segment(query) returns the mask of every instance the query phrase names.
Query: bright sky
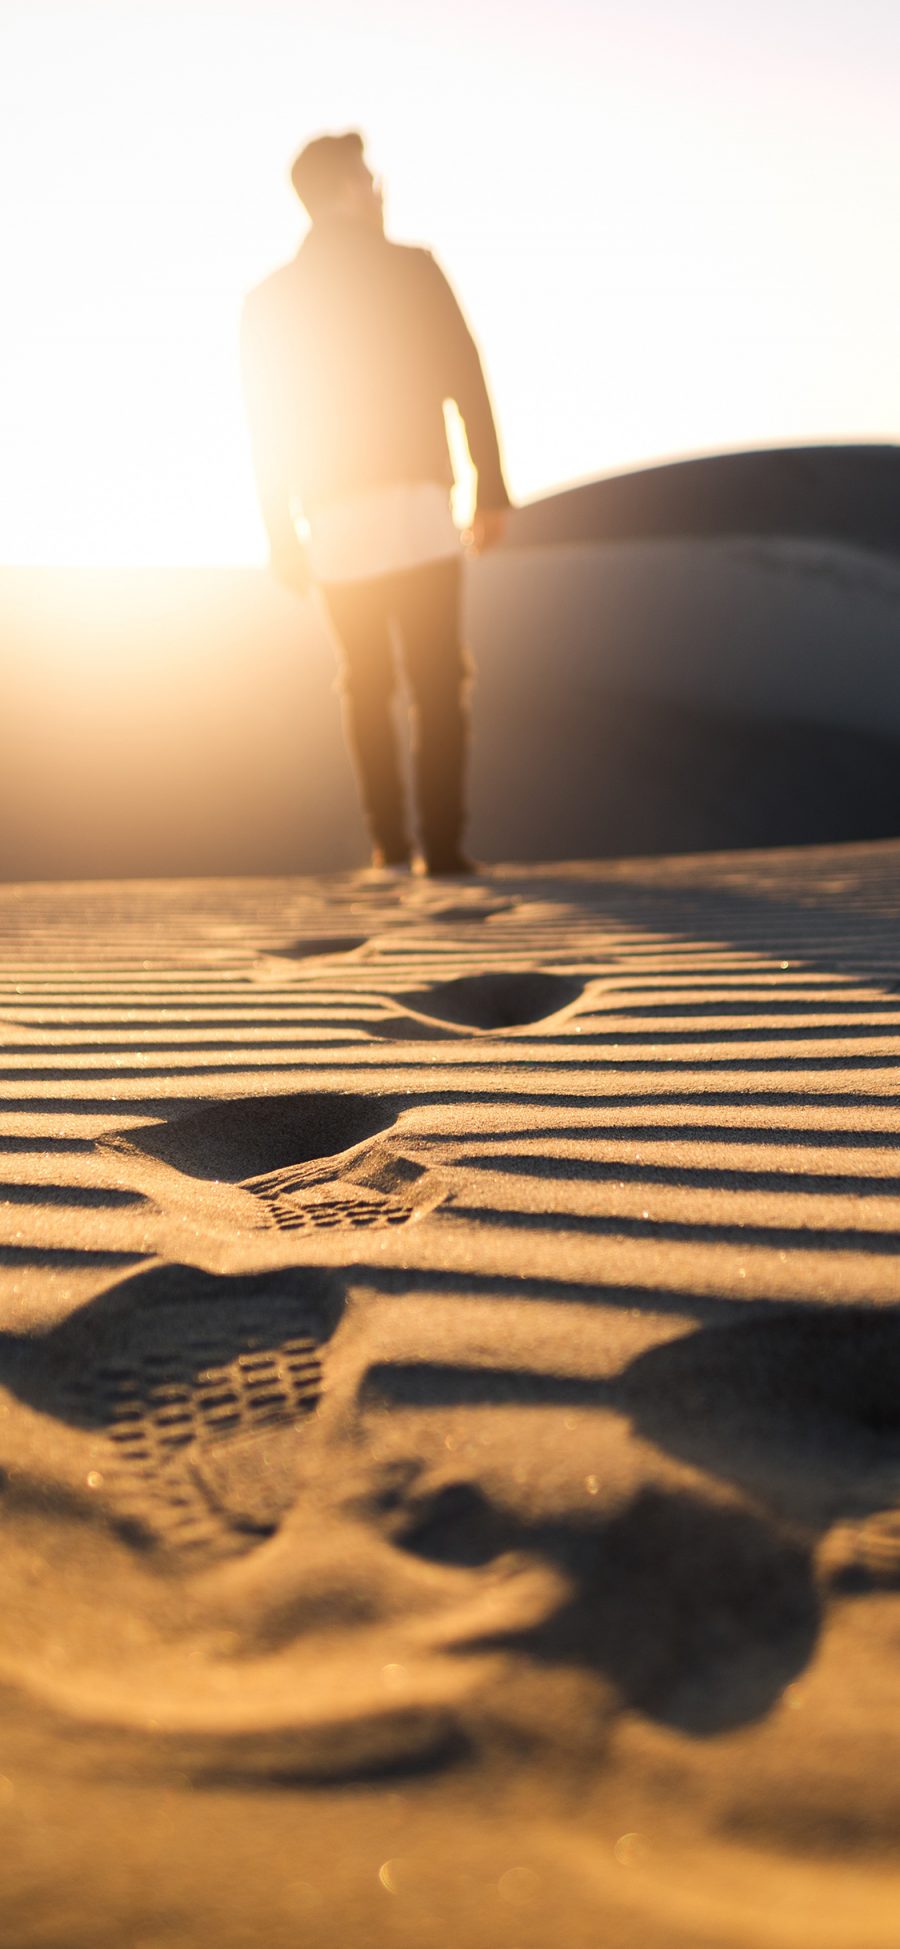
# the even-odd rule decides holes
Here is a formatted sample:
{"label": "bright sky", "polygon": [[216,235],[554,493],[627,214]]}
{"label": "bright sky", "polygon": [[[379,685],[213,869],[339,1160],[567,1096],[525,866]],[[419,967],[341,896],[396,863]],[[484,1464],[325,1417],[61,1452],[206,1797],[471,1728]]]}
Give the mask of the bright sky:
{"label": "bright sky", "polygon": [[647,460],[705,450],[812,439],[900,439],[900,225],[900,7],[888,0],[760,0],[742,9],[704,0],[456,0],[444,7],[408,0],[0,0],[0,238],[4,292],[0,314],[0,562],[260,562],[266,553],[250,473],[236,354],[241,295],[298,246],[304,223],[287,175],[301,142],[326,129],[362,128],[373,168],[385,177],[388,234],[432,246],[460,296],[485,355],[516,498]]}

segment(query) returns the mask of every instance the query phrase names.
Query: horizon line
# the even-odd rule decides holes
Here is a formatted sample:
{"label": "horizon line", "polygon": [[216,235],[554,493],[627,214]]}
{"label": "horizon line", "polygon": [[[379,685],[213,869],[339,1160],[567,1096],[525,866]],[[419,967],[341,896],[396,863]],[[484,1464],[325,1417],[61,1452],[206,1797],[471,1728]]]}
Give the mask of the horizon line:
{"label": "horizon line", "polygon": [[[545,486],[512,503],[512,513],[605,481],[701,461],[740,457],[744,454],[767,452],[808,452],[848,448],[880,450],[900,447],[900,429],[894,434],[888,433],[875,437],[858,434],[831,434],[805,440],[787,438],[746,442],[738,446],[710,446],[641,459],[594,473],[583,474]],[[269,572],[267,555],[238,557],[215,556],[159,559],[90,560],[66,558],[0,558],[0,574],[20,571],[61,571],[91,573],[258,572]]]}

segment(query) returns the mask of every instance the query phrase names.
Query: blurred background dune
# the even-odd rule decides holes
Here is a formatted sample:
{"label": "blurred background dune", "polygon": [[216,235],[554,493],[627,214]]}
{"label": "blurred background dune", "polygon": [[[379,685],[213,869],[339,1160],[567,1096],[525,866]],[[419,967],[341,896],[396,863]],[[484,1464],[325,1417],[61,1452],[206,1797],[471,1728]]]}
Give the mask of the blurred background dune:
{"label": "blurred background dune", "polygon": [[[628,473],[537,500],[515,513],[506,545],[468,569],[468,627],[478,671],[472,802],[474,848],[487,859],[545,859],[890,836],[900,828],[900,560],[895,513],[900,497],[900,448],[875,446],[777,451],[710,458]],[[280,590],[263,570],[11,568],[0,572],[0,626],[7,656],[7,704],[0,733],[0,871],[9,878],[329,871],[360,864],[366,850],[340,734],[331,647],[319,609]]]}

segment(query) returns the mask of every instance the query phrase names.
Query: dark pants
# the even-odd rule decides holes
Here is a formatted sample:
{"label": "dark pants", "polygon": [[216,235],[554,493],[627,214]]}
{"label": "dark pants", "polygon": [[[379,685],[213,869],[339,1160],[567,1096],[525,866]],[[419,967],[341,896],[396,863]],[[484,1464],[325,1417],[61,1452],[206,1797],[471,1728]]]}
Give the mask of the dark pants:
{"label": "dark pants", "polygon": [[469,660],[461,640],[461,564],[455,558],[361,582],[324,585],[322,591],[339,645],[345,731],[372,840],[388,859],[399,860],[409,851],[409,837],[393,707],[396,679],[390,624],[396,625],[411,702],[413,760],[421,839],[427,862],[432,865],[454,854],[460,846],[464,820],[464,779],[467,749]]}

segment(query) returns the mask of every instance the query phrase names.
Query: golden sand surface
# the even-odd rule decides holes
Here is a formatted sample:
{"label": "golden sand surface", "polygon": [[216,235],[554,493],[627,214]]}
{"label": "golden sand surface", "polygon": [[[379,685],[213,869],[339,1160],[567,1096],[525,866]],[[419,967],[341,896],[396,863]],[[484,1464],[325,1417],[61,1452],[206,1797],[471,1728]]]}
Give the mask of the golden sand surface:
{"label": "golden sand surface", "polygon": [[900,1925],[900,1385],[900,1092],[900,844],[491,871],[457,884],[365,876],[18,886],[0,890],[0,1455],[5,1540],[0,1561],[0,1940],[11,1949],[283,1949],[289,1945],[613,1949],[894,1949]]}

